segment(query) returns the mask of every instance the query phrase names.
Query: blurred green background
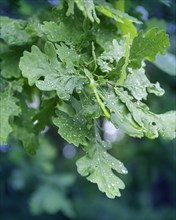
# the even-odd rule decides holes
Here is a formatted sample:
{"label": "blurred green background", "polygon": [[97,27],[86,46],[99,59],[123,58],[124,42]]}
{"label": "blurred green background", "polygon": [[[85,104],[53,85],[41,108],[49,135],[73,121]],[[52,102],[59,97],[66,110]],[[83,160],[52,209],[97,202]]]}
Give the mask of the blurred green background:
{"label": "blurred green background", "polygon": [[[97,186],[89,182],[77,173],[76,168],[75,161],[82,155],[82,151],[64,142],[58,135],[56,129],[52,128],[41,137],[39,149],[36,156],[29,156],[17,141],[12,139],[8,150],[1,149],[0,156],[0,220],[28,220],[32,219],[51,220],[65,220],[73,219],[88,220],[92,219],[97,220],[172,220],[176,219],[176,160],[175,156],[176,148],[175,141],[166,141],[160,138],[156,140],[138,139],[123,136],[113,143],[113,147],[110,152],[121,161],[123,161],[130,174],[121,177],[126,185],[126,189],[122,191],[122,196],[113,200],[108,199],[105,195],[98,191]],[[136,0],[130,1],[126,0],[126,7],[130,14],[139,18],[144,22],[143,27],[145,29],[156,26],[166,30],[170,36],[171,46],[168,52],[173,54],[171,59],[170,55],[160,62],[159,58],[155,64],[147,63],[147,75],[152,82],[159,81],[161,85],[165,90],[165,95],[162,97],[156,97],[150,94],[148,104],[153,112],[160,113],[174,109],[176,105],[175,93],[176,88],[173,68],[175,64],[176,42],[176,26],[175,22],[176,10],[176,2],[171,0],[158,0],[154,1],[150,0]],[[15,18],[27,18],[37,13],[46,17],[47,11],[54,5],[59,4],[59,0],[0,0],[1,9],[0,14],[4,16],[9,16]],[[166,74],[163,70],[167,70]]]}

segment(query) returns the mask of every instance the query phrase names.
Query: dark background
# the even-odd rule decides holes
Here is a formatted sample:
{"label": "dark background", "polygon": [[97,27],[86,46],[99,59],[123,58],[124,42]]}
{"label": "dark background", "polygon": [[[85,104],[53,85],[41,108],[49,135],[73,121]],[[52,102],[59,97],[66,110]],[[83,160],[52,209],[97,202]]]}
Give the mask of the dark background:
{"label": "dark background", "polygon": [[[123,161],[130,174],[121,177],[127,186],[122,192],[122,196],[113,200],[108,199],[103,193],[99,192],[96,185],[89,182],[77,173],[75,163],[76,159],[82,155],[82,152],[72,146],[68,145],[59,138],[55,129],[51,129],[45,135],[45,139],[41,139],[39,151],[36,156],[33,157],[26,154],[18,142],[11,140],[11,143],[7,151],[0,152],[0,220],[27,220],[31,219],[52,220],[83,219],[108,220],[172,220],[176,219],[176,160],[175,156],[176,148],[175,141],[166,141],[160,138],[153,140],[149,140],[145,138],[139,140],[125,136],[123,139],[114,142],[111,153],[120,160]],[[175,15],[176,5],[175,1],[163,0],[149,1],[132,0],[130,6],[129,1],[126,1],[126,7],[130,14],[136,16],[144,21],[144,28],[147,28],[148,21],[154,17],[160,20],[159,25],[164,24],[171,40],[171,47],[169,51],[174,54],[176,51],[175,39],[176,32]],[[148,104],[153,112],[160,113],[174,109],[176,103],[175,96],[175,77],[171,76],[159,69],[151,63],[147,63],[147,75],[152,82],[160,81],[161,87],[166,90],[164,97],[156,97],[150,94]],[[4,16],[9,16],[15,18],[27,18],[52,5],[59,3],[59,1],[31,0],[0,0],[1,7],[0,14]],[[59,183],[55,182],[55,177],[59,178]]]}

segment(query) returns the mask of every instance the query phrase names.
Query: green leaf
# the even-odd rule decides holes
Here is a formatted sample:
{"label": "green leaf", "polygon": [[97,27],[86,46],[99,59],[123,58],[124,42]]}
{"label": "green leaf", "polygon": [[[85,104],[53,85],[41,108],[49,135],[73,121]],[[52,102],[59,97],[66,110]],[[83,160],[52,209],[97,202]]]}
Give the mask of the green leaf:
{"label": "green leaf", "polygon": [[39,80],[35,83],[37,87],[41,90],[45,91],[49,91],[56,90],[57,94],[61,99],[65,100],[69,100],[70,96],[73,92],[75,88],[79,92],[82,90],[83,86],[87,81],[86,81],[85,77],[81,76],[70,75],[66,75],[66,73],[63,74],[65,75],[61,75],[55,74],[46,76],[44,82],[43,80]]}
{"label": "green leaf", "polygon": [[125,54],[125,58],[124,62],[125,61],[121,69],[121,72],[120,77],[116,83],[115,85],[118,86],[123,85],[123,84],[125,80],[127,75],[126,70],[129,62],[129,58],[130,42],[130,37],[129,33],[126,37],[125,46],[125,52],[124,56]]}
{"label": "green leaf", "polygon": [[13,52],[6,53],[1,56],[2,61],[1,62],[1,75],[5,78],[14,78],[12,77],[19,78],[21,74],[21,72],[20,74],[19,63],[21,54],[19,50],[17,54],[17,52],[11,51]]}
{"label": "green leaf", "polygon": [[74,20],[71,22],[60,22],[58,25],[56,22],[50,21],[49,22],[45,21],[43,25],[39,25],[38,30],[37,29],[38,36],[43,37],[47,39],[52,42],[61,42],[59,41],[65,42],[69,44],[77,44],[80,40],[83,33],[81,28],[78,22]]}
{"label": "green leaf", "polygon": [[170,111],[164,114],[161,114],[157,115],[158,127],[160,128],[158,129],[161,135],[165,138],[171,140],[176,137],[176,122],[175,124],[176,118],[176,111]]}
{"label": "green leaf", "polygon": [[67,70],[72,72],[73,70],[74,72],[74,66],[78,66],[79,62],[79,56],[75,50],[74,48],[70,47],[70,48],[63,43],[60,44],[62,45],[56,45],[56,49],[57,48],[56,52],[58,55],[61,61],[66,64],[67,68]]}
{"label": "green leaf", "polygon": [[[32,165],[39,168],[42,174],[43,172],[47,177],[49,176],[45,174],[49,174],[54,171],[55,168],[54,161],[57,157],[57,148],[55,148],[55,147],[49,139],[49,138],[43,135],[39,137],[39,146],[37,152],[37,154],[33,157],[31,157],[33,164]],[[26,162],[30,168],[31,170],[31,163],[28,162],[30,161],[26,161]]]}
{"label": "green leaf", "polygon": [[131,61],[130,66],[133,68],[140,68],[141,66],[141,62],[145,59],[146,59],[152,62],[155,60],[156,55],[160,52],[161,55],[164,55],[166,49],[170,46],[169,39],[168,35],[164,31],[157,28],[153,28],[145,33],[141,32],[139,32],[138,36],[134,38],[131,48],[130,53],[130,59]]}
{"label": "green leaf", "polygon": [[127,19],[129,21],[140,24],[141,22],[142,24],[142,22],[135,18],[129,15],[128,14],[116,9],[111,6],[113,5],[106,3],[102,4],[104,5],[101,4],[97,6],[96,7],[97,10],[106,16],[113,19],[118,22],[123,23],[124,23],[124,20],[122,19]]}
{"label": "green leaf", "polygon": [[96,42],[106,51],[109,51],[109,48],[113,41],[117,36],[116,34],[117,30],[117,29],[113,24],[109,23],[108,24],[106,23],[100,23],[95,31]]}
{"label": "green leaf", "polygon": [[27,32],[25,29],[28,23],[26,22],[28,21],[18,20],[13,19],[6,17],[0,17],[0,24],[1,34],[0,38],[4,40],[8,45],[18,45],[20,46],[29,43],[31,40],[31,36]]}
{"label": "green leaf", "polygon": [[29,154],[34,155],[36,154],[36,151],[39,145],[38,135],[35,131],[34,127],[33,118],[35,114],[35,110],[28,107],[24,101],[24,96],[20,103],[21,113],[21,115],[17,118],[15,118],[13,126],[14,133],[17,139],[21,141],[24,148]]}
{"label": "green leaf", "polygon": [[160,86],[158,82],[155,84],[150,82],[146,76],[145,74],[145,70],[142,68],[138,69],[131,70],[131,74],[128,74],[127,78],[123,85],[123,86],[129,90],[133,97],[137,100],[142,100],[142,99],[146,100],[147,98],[148,93],[153,93],[158,96],[162,96],[164,94],[164,90],[160,88]]}
{"label": "green leaf", "polygon": [[96,101],[95,97],[94,96],[90,97],[86,96],[87,97],[82,98],[82,104],[83,114],[86,118],[90,120],[98,118],[103,114],[101,109],[97,102]]}
{"label": "green leaf", "polygon": [[115,38],[112,42],[112,44],[110,44],[107,50],[106,50],[99,56],[97,60],[97,64],[98,64],[102,72],[107,72],[107,73],[113,70],[114,66],[112,65],[114,61],[117,63],[119,63],[118,62],[123,55],[124,57],[125,50],[124,46],[124,42],[123,40],[119,43]]}
{"label": "green leaf", "polygon": [[[79,74],[79,72],[74,69],[74,64],[75,56],[72,61],[68,59],[68,54],[66,54],[62,47],[63,46],[57,46],[62,48],[57,51],[61,59],[68,64],[65,68],[62,63],[57,60],[57,56],[51,43],[50,47],[53,54],[49,56],[41,52],[39,48],[35,46],[32,46],[31,52],[25,51],[23,56],[20,61],[19,65],[23,76],[28,78],[29,85],[36,85],[40,90],[47,91],[51,91],[56,90],[57,94],[61,99],[68,100],[75,89],[79,92],[87,82],[85,76]],[[41,79],[42,76],[45,79]],[[68,48],[67,52],[70,50]],[[48,48],[47,51],[48,54]]]}
{"label": "green leaf", "polygon": [[173,54],[167,52],[164,56],[157,55],[155,62],[154,60],[154,65],[158,67],[159,69],[168,74],[172,76],[175,76],[176,74],[176,56]]}
{"label": "green leaf", "polygon": [[154,18],[152,18],[146,21],[147,29],[156,28],[156,27],[165,31],[167,31],[167,26],[166,21],[165,21],[162,19],[158,20],[160,19]]}
{"label": "green leaf", "polygon": [[69,0],[67,1],[68,7],[68,9],[66,15],[68,16],[72,14],[74,14],[74,1],[73,0]]}
{"label": "green leaf", "polygon": [[24,81],[24,80],[25,79],[21,78],[17,80],[13,80],[11,83],[11,89],[15,92],[16,91],[20,93],[23,91]]}
{"label": "green leaf", "polygon": [[98,140],[94,140],[91,144],[91,145],[86,148],[86,155],[79,159],[76,163],[78,171],[82,176],[87,176],[87,178],[90,182],[95,183],[98,185],[99,190],[103,192],[110,198],[114,198],[121,195],[119,189],[123,189],[126,187],[125,186],[121,179],[116,176],[113,171],[114,171],[118,172],[122,174],[126,174],[128,172],[127,171],[123,164],[108,153],[107,152],[107,145],[104,141]]}
{"label": "green leaf", "polygon": [[172,1],[170,0],[159,0],[161,3],[168,7],[171,7],[172,3]]}
{"label": "green leaf", "polygon": [[94,2],[93,0],[75,0],[76,3],[78,7],[81,11],[83,11],[84,16],[88,17],[92,22],[96,21],[98,24],[100,21],[96,14]]}
{"label": "green leaf", "polygon": [[133,23],[138,23],[138,24],[142,23],[142,22],[135,18],[120,10],[113,8],[111,4],[106,3],[102,4],[102,2],[100,5],[96,6],[96,9],[103,14],[108,17],[111,18],[116,21],[116,24],[120,30],[122,35],[125,35],[130,34],[131,38],[133,38],[137,35],[137,31]]}
{"label": "green leaf", "polygon": [[[124,0],[62,0],[53,10],[47,9],[27,21],[11,19],[6,17],[1,17],[1,45],[0,52],[2,56],[0,82],[1,99],[0,106],[1,127],[0,134],[2,145],[6,144],[9,135],[13,130],[13,135],[24,147],[28,153],[35,154],[38,147],[42,145],[41,150],[43,154],[35,158],[35,165],[38,162],[40,172],[39,179],[47,183],[41,187],[33,195],[30,203],[33,214],[40,214],[43,210],[52,214],[60,210],[73,219],[72,209],[65,196],[65,186],[71,186],[70,178],[46,175],[52,172],[53,168],[51,164],[55,152],[42,142],[40,140],[42,130],[47,125],[56,125],[60,136],[66,141],[77,146],[82,146],[86,154],[77,161],[78,172],[90,181],[97,184],[99,189],[104,192],[110,199],[120,195],[119,190],[124,188],[124,183],[116,176],[117,172],[128,173],[122,163],[107,153],[109,145],[99,138],[102,133],[101,122],[106,118],[125,133],[133,137],[143,138],[141,137],[155,138],[160,135],[167,139],[173,139],[175,135],[175,111],[159,114],[152,113],[146,104],[141,102],[147,100],[148,92],[160,96],[165,92],[160,87],[159,83],[150,83],[144,72],[145,60],[154,61],[159,52],[162,56],[169,45],[169,39],[166,33],[158,28],[154,28],[144,33],[136,28],[134,23],[141,23],[136,19],[124,12],[126,4]],[[174,67],[171,61],[166,63],[166,57],[158,63],[158,57],[154,64],[172,74]],[[33,109],[35,103],[31,101],[34,96],[41,104]],[[16,159],[16,163],[23,165],[24,160]],[[151,21],[147,26],[151,26],[158,22]],[[45,201],[45,196],[49,194],[49,199]],[[8,86],[12,91],[5,90]],[[23,181],[21,185],[25,186]],[[55,204],[59,199],[59,203]]]}
{"label": "green leaf", "polygon": [[88,130],[87,126],[86,125],[87,122],[86,121],[81,115],[76,115],[73,117],[70,116],[64,112],[58,111],[57,113],[58,117],[53,119],[53,123],[59,128],[58,132],[66,141],[75,145],[75,146],[79,146],[79,144],[84,145],[84,146],[88,144],[88,140],[90,140],[94,137],[93,136],[92,130]]}
{"label": "green leaf", "polygon": [[123,20],[123,23],[119,22],[117,22],[117,25],[120,30],[120,31],[123,37],[124,36],[126,35],[129,34],[131,39],[135,38],[137,35],[137,30],[133,23],[129,20],[125,18],[121,19]]}
{"label": "green leaf", "polygon": [[28,78],[28,82],[30,86],[34,85],[35,83],[40,77],[49,75],[49,74],[51,75],[53,71],[52,66],[48,64],[48,56],[47,56],[43,53],[40,50],[37,46],[32,46],[31,52],[29,52],[25,51],[23,57],[21,57],[19,65],[20,68],[24,77]]}
{"label": "green leaf", "polygon": [[113,91],[103,91],[102,94],[104,98],[104,101],[111,114],[111,121],[114,125],[115,127],[119,128],[129,135],[134,137],[138,137],[139,138],[143,136],[143,132],[141,128],[138,123],[136,123],[132,116],[126,107],[121,101],[115,94]]}
{"label": "green leaf", "polygon": [[167,113],[158,115],[153,113],[149,111],[149,109],[146,105],[139,101],[138,102],[134,102],[131,96],[126,92],[122,89],[118,88],[115,88],[115,91],[121,101],[125,104],[132,116],[136,123],[141,127],[140,130],[141,130],[143,134],[141,135],[152,139],[157,138],[160,134],[166,139],[174,139],[175,137],[176,123],[175,125],[174,118],[175,113],[173,110],[171,113]]}
{"label": "green leaf", "polygon": [[30,208],[31,212],[35,215],[39,215],[43,212],[46,212],[50,214],[51,215],[55,214],[59,211],[63,211],[68,217],[72,217],[73,218],[75,214],[74,213],[73,208],[70,202],[63,191],[62,190],[52,186],[50,183],[50,185],[46,184],[42,184],[44,185],[39,186],[35,192],[33,193],[31,198],[30,199]]}
{"label": "green leaf", "polygon": [[51,124],[51,118],[54,113],[55,109],[54,106],[55,108],[56,102],[56,98],[51,98],[53,99],[48,99],[43,101],[41,105],[42,106],[40,110],[38,112],[34,117],[33,120],[35,124],[35,130],[38,131],[42,131],[45,127],[46,126]]}
{"label": "green leaf", "polygon": [[21,111],[19,106],[16,103],[17,99],[15,97],[14,98],[12,93],[10,89],[11,88],[7,89],[3,92],[0,95],[0,119],[1,123],[0,130],[0,143],[1,145],[5,145],[7,144],[7,140],[9,135],[12,131],[13,130],[10,121],[14,118],[12,117],[17,116],[19,115]]}

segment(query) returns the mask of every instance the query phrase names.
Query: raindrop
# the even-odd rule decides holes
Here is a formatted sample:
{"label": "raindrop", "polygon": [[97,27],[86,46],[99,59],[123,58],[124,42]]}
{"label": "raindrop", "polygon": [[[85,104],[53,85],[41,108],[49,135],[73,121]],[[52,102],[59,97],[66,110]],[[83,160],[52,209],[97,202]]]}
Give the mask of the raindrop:
{"label": "raindrop", "polygon": [[33,126],[34,125],[38,124],[38,120],[36,120],[33,122]]}
{"label": "raindrop", "polygon": [[123,168],[121,169],[122,173],[127,174],[128,172],[126,168]]}

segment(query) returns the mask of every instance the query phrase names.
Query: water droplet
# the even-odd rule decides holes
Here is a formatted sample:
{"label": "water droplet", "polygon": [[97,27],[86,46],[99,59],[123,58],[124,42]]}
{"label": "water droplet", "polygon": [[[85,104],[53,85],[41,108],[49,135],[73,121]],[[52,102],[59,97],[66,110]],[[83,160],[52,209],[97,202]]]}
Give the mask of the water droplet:
{"label": "water droplet", "polygon": [[33,122],[33,126],[34,125],[38,124],[38,120],[36,120]]}
{"label": "water droplet", "polygon": [[127,169],[123,167],[121,170],[123,174],[127,174],[128,173]]}

